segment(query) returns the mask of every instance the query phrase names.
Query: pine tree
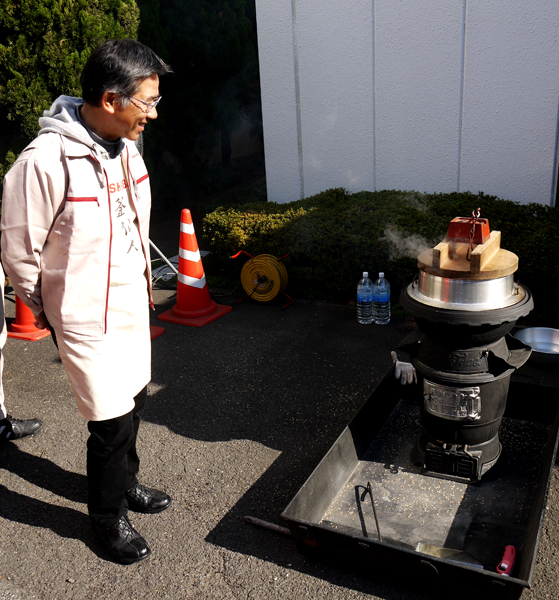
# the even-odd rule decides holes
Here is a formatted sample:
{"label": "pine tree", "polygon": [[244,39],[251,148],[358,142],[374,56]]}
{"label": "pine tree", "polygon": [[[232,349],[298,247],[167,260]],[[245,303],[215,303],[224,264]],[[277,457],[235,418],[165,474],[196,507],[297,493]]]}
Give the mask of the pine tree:
{"label": "pine tree", "polygon": [[6,157],[0,168],[0,176],[8,169],[15,156],[38,133],[38,119],[59,95],[81,96],[79,75],[91,51],[104,40],[129,37],[136,38],[139,22],[139,11],[135,0],[4,0],[0,5],[0,158]]}

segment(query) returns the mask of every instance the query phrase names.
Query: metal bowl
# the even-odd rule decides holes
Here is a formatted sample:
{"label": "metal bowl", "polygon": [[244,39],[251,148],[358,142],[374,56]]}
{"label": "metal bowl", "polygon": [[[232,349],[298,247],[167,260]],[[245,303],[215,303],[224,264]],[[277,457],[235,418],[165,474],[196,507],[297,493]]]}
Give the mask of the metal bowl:
{"label": "metal bowl", "polygon": [[534,328],[527,328],[519,330],[515,333],[515,337],[533,349],[530,360],[535,363],[553,365],[559,365],[559,330],[551,328],[538,327]]}

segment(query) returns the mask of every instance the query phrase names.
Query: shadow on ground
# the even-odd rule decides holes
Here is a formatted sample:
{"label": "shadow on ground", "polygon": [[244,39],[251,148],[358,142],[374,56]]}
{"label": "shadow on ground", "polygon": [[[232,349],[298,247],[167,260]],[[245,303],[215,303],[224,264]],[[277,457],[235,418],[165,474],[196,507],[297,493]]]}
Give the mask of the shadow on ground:
{"label": "shadow on ground", "polygon": [[[263,304],[250,300],[234,305],[233,311],[206,327],[198,328],[151,321],[166,328],[165,335],[153,342],[153,383],[156,389],[145,412],[145,418],[187,438],[215,443],[249,439],[274,451],[278,455],[205,539],[209,542],[235,552],[256,557],[293,568],[339,585],[392,600],[402,597],[401,591],[372,580],[361,573],[314,561],[300,554],[292,539],[248,524],[243,517],[250,516],[282,525],[281,513],[392,364],[390,352],[406,335],[403,319],[396,319],[386,326],[362,326],[357,323],[354,311],[344,307],[329,307],[298,303],[282,311],[282,300]],[[157,312],[168,310],[175,300],[171,301]],[[219,481],[213,493],[220,494]]]}

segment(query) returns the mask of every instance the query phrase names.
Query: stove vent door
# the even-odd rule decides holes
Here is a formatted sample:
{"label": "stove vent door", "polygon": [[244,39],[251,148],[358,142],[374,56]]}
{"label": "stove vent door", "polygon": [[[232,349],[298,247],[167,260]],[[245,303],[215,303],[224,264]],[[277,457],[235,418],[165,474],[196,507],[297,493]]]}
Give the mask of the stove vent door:
{"label": "stove vent door", "polygon": [[461,421],[474,421],[480,419],[481,415],[481,396],[479,387],[472,387],[462,388],[446,386],[434,383],[424,379],[424,409],[429,413],[437,417],[445,419]]}

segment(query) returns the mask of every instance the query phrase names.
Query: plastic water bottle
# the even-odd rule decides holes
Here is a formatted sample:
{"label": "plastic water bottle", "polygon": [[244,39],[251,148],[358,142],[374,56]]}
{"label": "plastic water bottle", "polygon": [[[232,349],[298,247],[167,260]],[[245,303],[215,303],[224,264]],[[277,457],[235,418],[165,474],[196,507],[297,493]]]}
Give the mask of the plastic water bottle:
{"label": "plastic water bottle", "polygon": [[390,286],[388,282],[385,278],[383,272],[379,272],[379,277],[375,282],[373,286],[373,292],[372,311],[373,321],[377,324],[385,324],[389,323],[391,315],[390,294]]}
{"label": "plastic water bottle", "polygon": [[357,319],[360,324],[371,324],[373,321],[373,311],[372,307],[373,295],[372,291],[373,287],[372,281],[368,278],[368,272],[363,272],[363,277],[359,282],[357,288]]}

